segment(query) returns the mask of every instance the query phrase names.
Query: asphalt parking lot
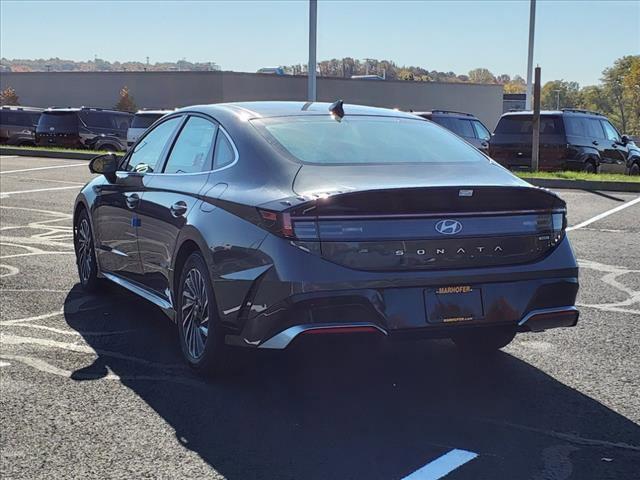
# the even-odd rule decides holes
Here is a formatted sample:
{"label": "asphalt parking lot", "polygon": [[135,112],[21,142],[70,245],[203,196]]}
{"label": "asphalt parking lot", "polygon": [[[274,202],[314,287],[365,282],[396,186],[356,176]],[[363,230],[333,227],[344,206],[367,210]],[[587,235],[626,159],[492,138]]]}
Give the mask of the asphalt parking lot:
{"label": "asphalt parking lot", "polygon": [[576,328],[522,335],[493,359],[481,363],[460,356],[448,341],[401,343],[381,352],[364,345],[348,346],[343,342],[297,344],[290,352],[252,356],[239,374],[216,382],[197,377],[181,360],[175,329],[159,310],[114,285],[98,295],[87,296],[78,289],[72,242],[71,211],[76,193],[90,176],[84,161],[17,157],[0,158],[0,380],[1,478],[36,478],[402,479],[453,450],[472,452],[476,456],[452,471],[446,479],[638,479],[640,464],[640,202],[588,224],[589,219],[638,198],[637,194],[576,191],[558,191],[568,204],[571,241],[581,265],[580,322]]}

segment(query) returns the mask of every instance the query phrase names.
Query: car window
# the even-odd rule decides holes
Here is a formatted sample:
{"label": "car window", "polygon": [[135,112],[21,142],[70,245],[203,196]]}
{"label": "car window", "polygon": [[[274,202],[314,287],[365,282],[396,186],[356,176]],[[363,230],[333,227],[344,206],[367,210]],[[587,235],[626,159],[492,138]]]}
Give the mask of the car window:
{"label": "car window", "polygon": [[604,133],[600,121],[592,118],[572,116],[565,116],[564,121],[567,135],[601,139],[604,138]]}
{"label": "car window", "polygon": [[468,138],[475,138],[474,130],[469,120],[456,118],[446,117],[434,117],[433,121],[441,125],[460,136]]}
{"label": "car window", "polygon": [[183,117],[174,117],[160,124],[150,131],[138,142],[129,158],[127,168],[128,171],[135,171],[145,173],[152,173],[158,165],[161,155],[168,141],[179,124]]}
{"label": "car window", "polygon": [[300,116],[258,119],[252,121],[271,143],[279,144],[295,158],[303,162],[322,164],[381,164],[404,163],[462,163],[487,160],[480,152],[454,134],[421,119],[400,118],[396,117],[352,116],[347,115],[339,122],[328,116]]}
{"label": "car window", "polygon": [[111,115],[104,113],[92,111],[80,111],[80,117],[88,127],[101,128],[114,128],[114,123]]}
{"label": "car window", "polygon": [[192,116],[188,120],[182,129],[173,147],[163,173],[194,173],[209,170],[211,169],[212,148],[215,137],[217,126],[210,121],[200,117]]}
{"label": "car window", "polygon": [[19,126],[32,127],[37,123],[39,118],[39,114],[35,113],[15,111],[0,111],[0,123],[6,125]]}
{"label": "car window", "polygon": [[613,141],[620,141],[620,137],[616,129],[607,121],[602,119],[601,123],[605,133],[607,139]]}
{"label": "car window", "polygon": [[480,121],[475,120],[471,122],[473,126],[477,137],[482,140],[489,140],[491,136],[490,132],[486,129],[486,128]]}
{"label": "car window", "polygon": [[152,125],[156,120],[163,116],[163,114],[138,114],[134,116],[131,124],[131,128],[143,128],[145,129]]}
{"label": "car window", "polygon": [[118,130],[126,131],[129,127],[131,123],[132,119],[132,115],[125,115],[119,114],[121,115],[114,115],[112,120],[114,124],[114,128]]}
{"label": "car window", "polygon": [[214,169],[221,168],[230,164],[235,160],[235,151],[231,143],[225,134],[219,134],[216,143],[214,158]]}
{"label": "car window", "polygon": [[[496,128],[495,134],[514,134],[527,135],[532,134],[532,115],[509,115],[501,118]],[[540,116],[540,135],[560,135],[564,133],[564,129],[562,119],[558,116]]]}
{"label": "car window", "polygon": [[69,112],[52,111],[50,112],[45,112],[41,115],[38,123],[38,127],[41,131],[70,132],[77,132],[78,128],[78,117],[77,113],[73,111]]}

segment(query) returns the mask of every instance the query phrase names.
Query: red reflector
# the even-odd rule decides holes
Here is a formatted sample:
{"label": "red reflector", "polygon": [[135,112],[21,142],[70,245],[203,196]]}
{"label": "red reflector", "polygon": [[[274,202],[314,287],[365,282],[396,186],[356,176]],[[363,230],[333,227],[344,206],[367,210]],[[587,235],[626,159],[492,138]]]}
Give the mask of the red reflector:
{"label": "red reflector", "polygon": [[259,209],[259,212],[263,219],[269,221],[276,222],[278,217],[277,218],[277,213]]}
{"label": "red reflector", "polygon": [[366,326],[346,326],[344,327],[337,327],[315,328],[304,331],[302,334],[330,334],[363,333],[379,333],[379,330],[374,327]]}

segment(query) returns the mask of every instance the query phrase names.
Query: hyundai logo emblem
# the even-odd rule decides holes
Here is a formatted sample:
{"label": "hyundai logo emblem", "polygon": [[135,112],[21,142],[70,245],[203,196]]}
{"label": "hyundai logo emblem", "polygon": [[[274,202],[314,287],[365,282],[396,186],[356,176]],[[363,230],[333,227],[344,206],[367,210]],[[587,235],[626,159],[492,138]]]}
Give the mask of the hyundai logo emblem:
{"label": "hyundai logo emblem", "polygon": [[442,234],[449,235],[453,235],[458,233],[463,229],[461,222],[454,220],[441,220],[436,223],[435,227],[436,231]]}

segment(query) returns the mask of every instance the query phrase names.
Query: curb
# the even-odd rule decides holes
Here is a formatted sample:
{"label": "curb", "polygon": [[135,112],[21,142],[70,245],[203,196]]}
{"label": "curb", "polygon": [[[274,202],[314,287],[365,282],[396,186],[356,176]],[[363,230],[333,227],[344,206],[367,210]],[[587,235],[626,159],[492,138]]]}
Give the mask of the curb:
{"label": "curb", "polygon": [[[73,160],[89,160],[100,154],[96,152],[76,152],[54,151],[50,151],[38,149],[10,148],[12,147],[0,147],[0,155],[7,155],[28,156],[50,158]],[[116,153],[117,155],[121,155],[121,153]]]}
{"label": "curb", "polygon": [[574,180],[554,179],[543,179],[539,178],[519,177],[536,186],[552,189],[568,189],[593,190],[619,192],[629,192],[640,193],[640,182],[623,182],[601,181]]}

